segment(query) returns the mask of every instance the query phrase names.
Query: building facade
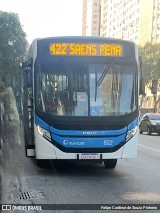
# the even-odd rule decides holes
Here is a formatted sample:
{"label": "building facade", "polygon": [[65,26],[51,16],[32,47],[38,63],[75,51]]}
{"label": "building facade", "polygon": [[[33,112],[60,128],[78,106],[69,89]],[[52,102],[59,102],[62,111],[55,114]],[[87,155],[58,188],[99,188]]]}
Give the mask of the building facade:
{"label": "building facade", "polygon": [[[148,42],[153,44],[160,43],[160,0],[98,0],[83,0],[83,18],[82,35],[87,36],[99,36],[117,38],[133,41],[139,45],[144,46]],[[159,101],[156,106],[156,110],[160,113],[160,86],[156,97],[150,91],[146,85],[146,96],[143,101],[143,106],[141,107],[148,110],[151,109],[153,110],[155,105],[155,101]],[[158,85],[160,85],[160,80],[159,83]]]}
{"label": "building facade", "polygon": [[147,0],[147,5],[145,0],[140,0],[140,14],[139,33],[139,39],[138,43],[143,46],[146,44],[144,43],[151,42],[152,44],[159,43],[160,41],[160,0]]}
{"label": "building facade", "polygon": [[140,0],[101,0],[101,9],[102,7],[101,14],[101,30],[99,35],[108,37],[119,38],[133,41],[137,43],[138,41],[138,36],[139,20]]}
{"label": "building facade", "polygon": [[108,7],[108,0],[101,0],[101,18],[100,31],[100,35],[104,37],[107,37],[107,21]]}
{"label": "building facade", "polygon": [[101,0],[101,22],[100,35],[107,37],[119,38],[136,42],[139,45],[144,46],[148,41],[154,44],[160,42],[160,0]]}
{"label": "building facade", "polygon": [[147,42],[156,43],[160,43],[160,0],[83,0],[83,6],[82,29],[82,35],[87,36],[99,36],[118,38],[133,41],[139,45],[144,46]]}
{"label": "building facade", "polygon": [[100,28],[101,8],[100,4],[101,0],[83,0],[83,7],[82,24],[82,35],[85,36],[99,36],[100,34]]}

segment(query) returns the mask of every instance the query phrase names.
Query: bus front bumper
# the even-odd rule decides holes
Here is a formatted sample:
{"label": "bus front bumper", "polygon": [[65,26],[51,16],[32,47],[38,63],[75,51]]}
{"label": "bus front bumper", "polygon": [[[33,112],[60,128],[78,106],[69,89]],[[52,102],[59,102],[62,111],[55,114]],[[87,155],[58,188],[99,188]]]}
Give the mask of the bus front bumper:
{"label": "bus front bumper", "polygon": [[51,142],[47,141],[44,137],[39,134],[36,135],[35,140],[35,153],[36,159],[66,159],[71,160],[76,159],[74,160],[87,159],[97,159],[101,160],[110,159],[121,159],[136,158],[137,154],[137,148],[138,134],[138,130],[137,133],[122,147],[116,151],[115,152],[105,153],[70,153],[64,152],[59,149],[52,144]]}

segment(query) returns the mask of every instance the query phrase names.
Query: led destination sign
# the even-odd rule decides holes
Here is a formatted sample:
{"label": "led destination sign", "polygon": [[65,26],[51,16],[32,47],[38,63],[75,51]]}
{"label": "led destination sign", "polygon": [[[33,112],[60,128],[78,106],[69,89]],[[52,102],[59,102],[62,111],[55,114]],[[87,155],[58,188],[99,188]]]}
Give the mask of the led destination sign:
{"label": "led destination sign", "polygon": [[71,43],[51,43],[49,49],[50,47],[50,54],[53,55],[68,55],[72,56],[76,55],[79,56],[99,56],[116,57],[123,57],[123,46],[119,44],[94,44],[88,43],[90,44]]}

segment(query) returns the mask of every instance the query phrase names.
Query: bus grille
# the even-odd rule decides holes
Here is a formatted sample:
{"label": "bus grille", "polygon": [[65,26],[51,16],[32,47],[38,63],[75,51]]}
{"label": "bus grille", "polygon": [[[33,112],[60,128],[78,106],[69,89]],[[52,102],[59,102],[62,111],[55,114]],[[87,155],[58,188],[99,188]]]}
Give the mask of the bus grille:
{"label": "bus grille", "polygon": [[75,122],[76,123],[66,123],[68,124],[62,123],[56,123],[54,124],[54,128],[61,130],[116,130],[124,128],[126,126],[123,124],[118,124],[112,123],[114,124],[100,123],[91,123],[87,122],[89,123],[83,122],[79,123]]}

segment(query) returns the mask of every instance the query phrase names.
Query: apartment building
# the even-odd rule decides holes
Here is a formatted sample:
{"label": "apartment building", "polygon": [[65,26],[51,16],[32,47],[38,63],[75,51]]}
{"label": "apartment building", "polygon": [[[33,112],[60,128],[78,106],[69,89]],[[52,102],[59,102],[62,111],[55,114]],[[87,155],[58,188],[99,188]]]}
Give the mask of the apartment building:
{"label": "apartment building", "polygon": [[122,39],[135,41],[137,44],[138,40],[139,16],[140,2],[140,1],[141,0],[101,0],[101,9],[102,7],[101,14],[101,31],[100,35],[103,36],[117,38],[122,38]]}
{"label": "apartment building", "polygon": [[99,36],[100,34],[100,19],[101,9],[100,4],[101,0],[83,0],[83,7],[82,24],[82,35],[85,36]]}
{"label": "apartment building", "polygon": [[139,38],[138,43],[143,46],[145,43],[150,42],[154,44],[160,42],[160,0],[147,0],[147,4],[146,5],[146,0],[140,0],[140,14],[139,33]]}
{"label": "apartment building", "polygon": [[[83,35],[99,35],[100,30],[100,36],[118,38],[133,41],[139,45],[144,46],[147,42],[156,43],[160,43],[160,0],[103,0],[96,2],[93,0],[83,0]],[[147,109],[153,109],[154,104],[155,100],[155,96],[151,93],[150,89],[146,86],[146,96],[142,107]],[[96,16],[93,15],[94,7],[94,3],[97,4]],[[157,105],[157,110],[160,114],[160,100]],[[160,98],[160,87],[158,91],[156,98]],[[100,8],[102,12],[98,12],[98,8]],[[95,30],[96,29],[98,31],[93,31],[93,25]]]}
{"label": "apartment building", "polygon": [[160,43],[160,0],[83,0],[83,7],[82,30],[82,35],[91,35],[95,36],[99,35],[101,36],[108,37],[119,38],[136,42],[139,45],[143,46],[146,42],[156,43]]}
{"label": "apartment building", "polygon": [[108,7],[108,0],[101,0],[101,18],[100,31],[100,35],[104,37],[107,37],[107,21]]}

